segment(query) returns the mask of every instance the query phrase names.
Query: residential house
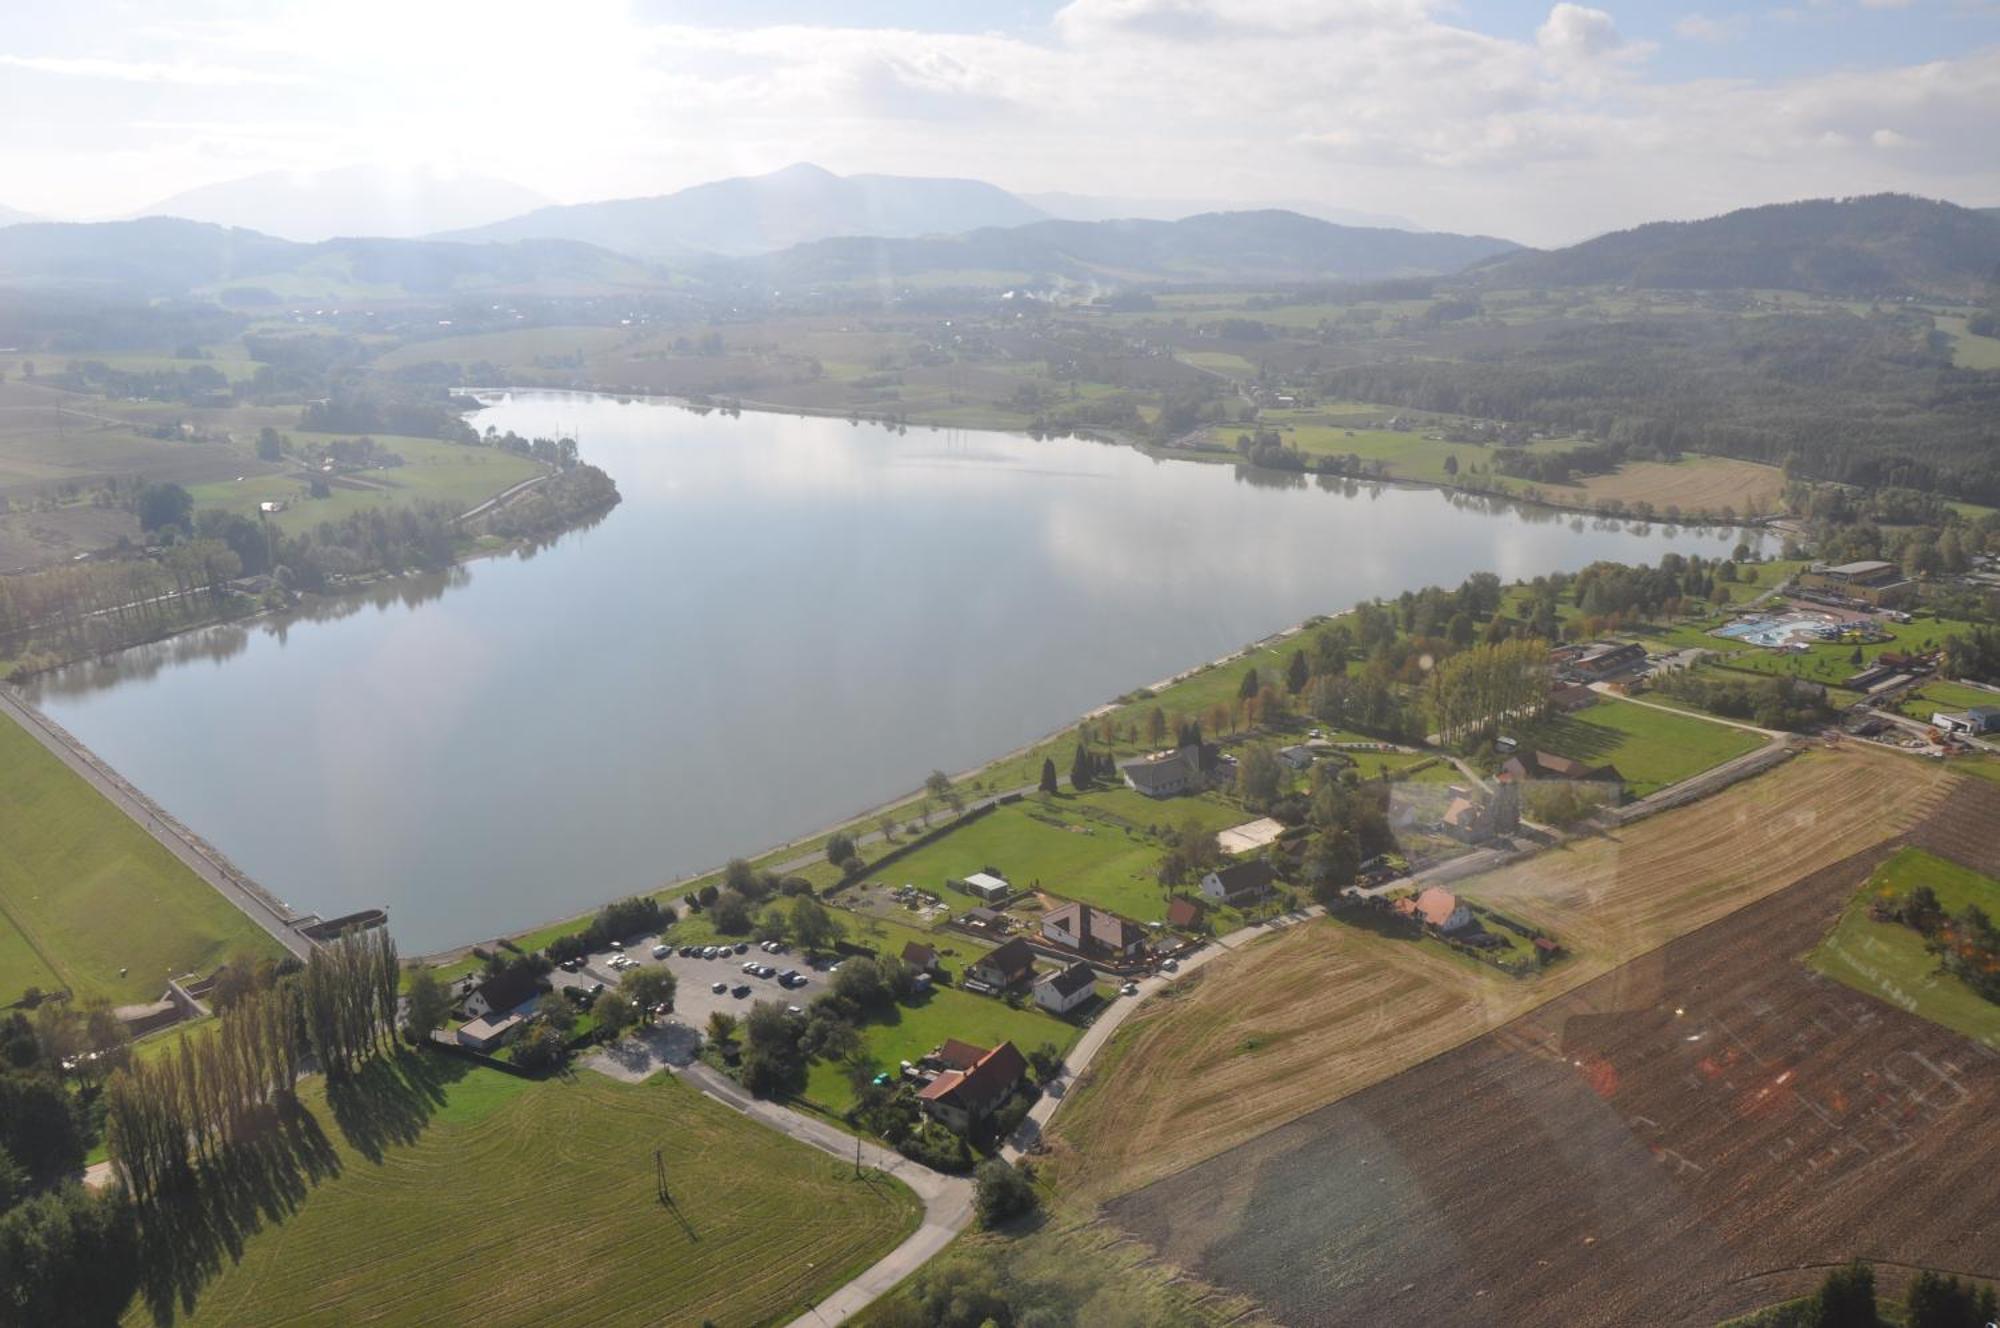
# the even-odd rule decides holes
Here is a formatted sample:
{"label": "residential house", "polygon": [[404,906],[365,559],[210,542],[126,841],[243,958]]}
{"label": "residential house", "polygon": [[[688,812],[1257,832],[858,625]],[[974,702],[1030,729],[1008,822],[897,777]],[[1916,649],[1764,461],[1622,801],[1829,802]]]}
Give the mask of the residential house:
{"label": "residential house", "polygon": [[1044,976],[1035,984],[1034,995],[1037,1004],[1054,1014],[1064,1015],[1089,1001],[1095,993],[1096,974],[1088,962],[1078,961],[1063,969]]}
{"label": "residential house", "polygon": [[1204,906],[1198,901],[1182,896],[1175,896],[1169,904],[1165,920],[1169,926],[1185,931],[1199,930],[1206,914]]}
{"label": "residential house", "polygon": [[1443,935],[1454,935],[1477,929],[1479,924],[1469,909],[1452,892],[1441,887],[1431,886],[1424,889],[1415,896],[1396,901],[1392,906],[1393,911]]}
{"label": "residential house", "polygon": [[1216,746],[1210,743],[1187,743],[1177,749],[1122,763],[1119,768],[1127,786],[1147,796],[1164,798],[1203,790],[1226,778],[1227,765]]}
{"label": "residential house", "polygon": [[991,905],[1006,899],[1013,891],[1009,883],[997,875],[982,871],[970,874],[959,883],[966,891],[981,899],[984,904]]}
{"label": "residential house", "polygon": [[1014,937],[969,966],[967,973],[968,984],[995,990],[1006,990],[1029,978],[1034,969],[1034,952],[1024,938]]}
{"label": "residential house", "polygon": [[541,992],[541,983],[534,973],[521,966],[509,966],[497,975],[486,979],[471,991],[464,1000],[464,1009],[469,1018],[476,1019],[505,1015],[536,999]]}
{"label": "residential house", "polygon": [[1045,913],[1040,923],[1043,940],[1076,952],[1116,960],[1128,960],[1137,956],[1146,944],[1146,932],[1142,926],[1107,910],[1073,902]]}
{"label": "residential house", "polygon": [[1011,1096],[1026,1074],[1027,1061],[1011,1042],[1002,1042],[998,1047],[980,1053],[965,1069],[953,1068],[945,1070],[917,1094],[924,1113],[962,1134],[990,1115]]}
{"label": "residential house", "polygon": [[901,956],[904,963],[914,971],[920,973],[934,973],[938,964],[938,955],[935,948],[915,941],[910,941],[904,946]]}
{"label": "residential house", "polygon": [[455,1036],[458,1044],[477,1052],[488,1053],[503,1045],[526,1020],[520,1013],[510,1013],[494,1017],[479,1017],[458,1028]]}
{"label": "residential house", "polygon": [[1295,772],[1302,772],[1311,766],[1317,753],[1310,747],[1303,745],[1291,745],[1278,749],[1277,758]]}
{"label": "residential house", "polygon": [[1200,883],[1202,894],[1210,900],[1236,907],[1270,895],[1277,875],[1268,863],[1261,859],[1250,859],[1233,863],[1209,872]]}
{"label": "residential house", "polygon": [[1005,914],[983,906],[969,909],[959,916],[960,923],[968,927],[1000,933],[1007,931],[1008,920]]}

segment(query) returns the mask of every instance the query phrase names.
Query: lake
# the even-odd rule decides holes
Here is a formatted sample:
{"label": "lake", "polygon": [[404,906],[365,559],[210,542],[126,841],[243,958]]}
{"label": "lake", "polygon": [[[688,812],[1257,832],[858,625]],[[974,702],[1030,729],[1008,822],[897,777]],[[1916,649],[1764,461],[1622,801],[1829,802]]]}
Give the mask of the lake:
{"label": "lake", "polygon": [[1113,697],[1322,612],[1491,569],[1509,580],[1604,560],[1654,561],[1666,551],[1727,553],[1740,532],[1646,527],[1460,499],[1432,490],[1294,482],[1097,443],[768,415],[702,415],[668,404],[560,394],[500,397],[474,421],[531,436],[570,431],[625,496],[608,516],[526,556],[496,558],[339,600],[315,612],[214,629],[45,676],[27,690],[36,703],[284,900],[327,916],[385,904],[405,952],[431,951],[553,920],[817,829],[915,788],[930,769],[964,770],[1041,736]]}

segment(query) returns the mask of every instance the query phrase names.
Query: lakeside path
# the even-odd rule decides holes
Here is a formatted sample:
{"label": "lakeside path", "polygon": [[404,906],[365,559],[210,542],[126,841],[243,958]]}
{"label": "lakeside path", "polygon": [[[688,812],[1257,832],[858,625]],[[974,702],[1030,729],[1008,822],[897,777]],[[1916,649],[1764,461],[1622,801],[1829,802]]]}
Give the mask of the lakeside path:
{"label": "lakeside path", "polygon": [[303,960],[312,952],[313,944],[292,926],[298,915],[184,827],[138,789],[128,783],[66,731],[21,699],[11,687],[0,683],[0,711],[7,714],[69,768],[137,824],[199,877],[292,953]]}

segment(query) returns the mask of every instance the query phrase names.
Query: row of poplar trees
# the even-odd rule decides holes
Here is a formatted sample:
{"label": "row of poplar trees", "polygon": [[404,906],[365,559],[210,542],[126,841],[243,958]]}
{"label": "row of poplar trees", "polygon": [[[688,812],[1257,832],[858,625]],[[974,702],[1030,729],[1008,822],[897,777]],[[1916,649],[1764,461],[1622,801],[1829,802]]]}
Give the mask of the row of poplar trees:
{"label": "row of poplar trees", "polygon": [[396,947],[385,929],[349,934],[335,944],[314,950],[303,970],[242,998],[222,1014],[217,1030],[183,1037],[178,1056],[136,1062],[113,1076],[106,1086],[106,1134],[109,1157],[133,1198],[144,1202],[188,1180],[196,1160],[207,1162],[243,1134],[261,1109],[292,1094],[308,1051],[331,1079],[343,1077],[393,1042],[399,975]]}

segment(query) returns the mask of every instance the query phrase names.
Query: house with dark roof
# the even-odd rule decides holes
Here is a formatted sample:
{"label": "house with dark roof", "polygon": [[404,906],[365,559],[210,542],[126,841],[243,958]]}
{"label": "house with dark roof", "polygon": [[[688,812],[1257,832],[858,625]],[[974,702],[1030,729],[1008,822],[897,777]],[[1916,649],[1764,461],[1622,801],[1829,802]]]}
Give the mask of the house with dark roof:
{"label": "house with dark roof", "polygon": [[1044,941],[1081,954],[1117,960],[1130,960],[1143,950],[1147,937],[1145,929],[1139,924],[1109,911],[1078,902],[1072,902],[1045,913],[1041,921],[1041,934]]}
{"label": "house with dark roof", "polygon": [[1037,1005],[1057,1015],[1064,1015],[1089,1001],[1095,994],[1096,973],[1087,962],[1077,961],[1062,969],[1044,976],[1035,984],[1034,994]]}
{"label": "house with dark roof", "polygon": [[1122,763],[1119,770],[1127,785],[1146,796],[1164,798],[1206,789],[1225,776],[1227,767],[1217,747],[1211,743],[1187,743],[1177,749]]}
{"label": "house with dark roof", "polygon": [[1271,895],[1277,873],[1263,859],[1249,859],[1212,870],[1203,877],[1200,886],[1203,895],[1213,901],[1236,906]]}
{"label": "house with dark roof", "polygon": [[536,975],[524,967],[511,966],[488,978],[469,993],[464,1002],[465,1013],[472,1019],[483,1019],[492,1016],[503,1016],[536,999],[541,991],[541,982]]}
{"label": "house with dark roof", "polygon": [[967,973],[968,984],[995,990],[1008,990],[1032,976],[1034,965],[1034,952],[1023,937],[1014,937],[969,966]]}
{"label": "house with dark roof", "polygon": [[1183,930],[1191,930],[1201,927],[1206,911],[1200,902],[1183,896],[1175,896],[1170,902],[1167,910],[1166,919],[1168,925]]}
{"label": "house with dark roof", "polygon": [[934,973],[938,963],[938,954],[935,948],[916,941],[911,941],[906,943],[901,954],[902,961],[917,973]]}
{"label": "house with dark roof", "polygon": [[917,1094],[925,1114],[962,1133],[988,1116],[1009,1098],[1026,1075],[1027,1061],[1011,1042],[1002,1042],[998,1047],[982,1052],[964,1069],[947,1068]]}

